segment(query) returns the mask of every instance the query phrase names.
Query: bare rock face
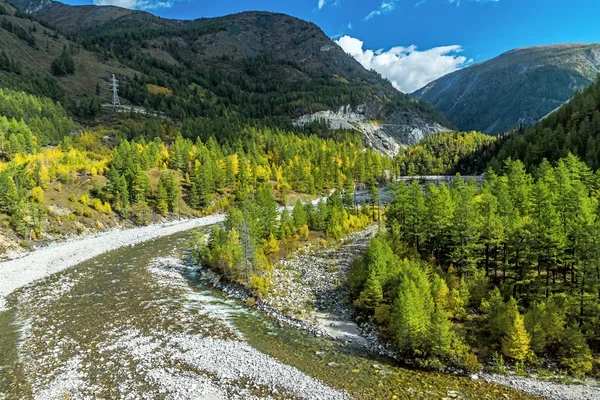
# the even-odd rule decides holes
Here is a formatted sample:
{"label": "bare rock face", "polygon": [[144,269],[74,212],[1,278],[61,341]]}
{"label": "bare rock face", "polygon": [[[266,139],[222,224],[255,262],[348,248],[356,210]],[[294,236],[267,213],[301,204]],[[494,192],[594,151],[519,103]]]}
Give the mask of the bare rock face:
{"label": "bare rock face", "polygon": [[52,6],[53,0],[14,0],[10,2],[22,11],[26,13],[33,13],[37,12],[42,11]]}
{"label": "bare rock face", "polygon": [[326,121],[332,129],[355,130],[363,134],[367,145],[384,155],[392,157],[398,153],[401,147],[413,145],[429,135],[441,132],[449,131],[449,129],[435,122],[428,121],[416,114],[407,112],[397,111],[383,121],[371,119],[379,113],[374,113],[375,109],[362,105],[354,108],[348,105],[342,107],[337,111],[322,111],[302,116],[295,121],[296,126],[304,126],[315,121]]}

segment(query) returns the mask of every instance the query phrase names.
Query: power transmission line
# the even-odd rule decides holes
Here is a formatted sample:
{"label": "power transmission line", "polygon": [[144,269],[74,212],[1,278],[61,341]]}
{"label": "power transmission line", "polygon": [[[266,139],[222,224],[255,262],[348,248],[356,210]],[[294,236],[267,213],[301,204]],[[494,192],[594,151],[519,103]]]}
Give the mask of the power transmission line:
{"label": "power transmission line", "polygon": [[[16,59],[22,63],[25,63],[25,61],[19,54],[2,42],[0,42],[0,45],[4,46],[5,49],[8,50],[8,53],[13,55]],[[11,83],[8,79],[8,77],[5,77],[5,81],[7,85],[8,86],[17,92],[24,91],[24,89],[19,87],[16,85]],[[31,87],[29,87],[28,90],[29,91],[36,95],[44,97],[47,97],[47,95],[39,92]],[[57,80],[53,78],[55,81]],[[58,80],[57,83],[59,83]]]}
{"label": "power transmission line", "polygon": [[[34,36],[26,29],[21,24],[15,16],[9,13],[9,15],[31,38],[36,46],[45,54],[52,63],[53,59],[51,55],[38,44]],[[88,89],[79,85],[74,81],[73,83],[80,89],[89,93],[91,93],[90,89]],[[58,66],[65,75],[69,75],[62,66],[63,65],[58,64]],[[35,21],[31,21],[34,23],[35,25]]]}
{"label": "power transmission line", "polygon": [[16,41],[14,39],[10,34],[10,32],[5,29],[1,27],[0,28],[1,30],[5,32],[12,41],[18,47],[42,69],[47,74],[52,78],[56,80],[59,85],[66,91],[70,93],[74,96],[75,96],[75,94],[64,86],[62,83],[51,74],[33,57]]}
{"label": "power transmission line", "polygon": [[2,81],[0,80],[0,82],[5,82],[6,86],[11,89],[17,91],[19,91],[19,89],[15,86],[7,79],[2,75],[0,75],[0,79],[5,78],[4,79],[6,80]]}

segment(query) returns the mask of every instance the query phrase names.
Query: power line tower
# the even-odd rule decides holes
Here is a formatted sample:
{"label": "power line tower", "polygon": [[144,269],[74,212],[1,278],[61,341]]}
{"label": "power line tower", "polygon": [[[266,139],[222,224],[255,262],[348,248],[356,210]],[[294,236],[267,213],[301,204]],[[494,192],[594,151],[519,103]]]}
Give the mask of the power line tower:
{"label": "power line tower", "polygon": [[118,94],[118,81],[116,78],[114,74],[112,76],[112,81],[113,101],[113,109],[121,108],[121,106]]}

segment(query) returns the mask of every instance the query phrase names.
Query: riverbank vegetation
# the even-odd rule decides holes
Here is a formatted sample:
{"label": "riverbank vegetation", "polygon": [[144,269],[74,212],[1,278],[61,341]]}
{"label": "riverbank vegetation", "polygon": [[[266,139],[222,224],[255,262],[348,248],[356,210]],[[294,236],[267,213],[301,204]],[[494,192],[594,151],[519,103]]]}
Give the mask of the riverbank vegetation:
{"label": "riverbank vegetation", "polygon": [[[310,202],[302,203],[299,199],[291,212],[286,206],[280,214],[270,184],[263,184],[248,198],[241,198],[229,209],[224,227],[215,227],[208,238],[201,236],[194,254],[200,264],[210,267],[230,280],[246,285],[258,296],[265,296],[269,289],[273,263],[304,243],[310,240],[337,240],[350,233],[363,229],[374,222],[376,214],[366,208],[355,208],[351,197],[345,201],[338,189],[331,196],[314,204]],[[282,252],[282,247],[288,250]]]}
{"label": "riverbank vegetation", "polygon": [[387,232],[372,241],[363,261],[357,265],[351,276],[351,287],[357,310],[371,318],[404,357],[428,365],[456,365],[457,358],[469,370],[477,365],[475,355],[482,361],[492,361],[502,370],[505,361],[517,367],[546,365],[548,360],[556,360],[559,369],[577,376],[593,373],[600,342],[598,299],[600,295],[600,275],[598,271],[600,227],[598,195],[599,179],[583,162],[570,155],[553,165],[544,161],[533,175],[527,173],[521,161],[507,161],[500,176],[489,170],[482,186],[459,179],[450,185],[421,187],[417,182],[395,185],[392,201],[387,210]]}
{"label": "riverbank vegetation", "polygon": [[459,172],[466,175],[474,175],[484,169],[485,165],[481,166],[478,161],[483,158],[482,153],[490,153],[494,154],[495,146],[498,142],[498,138],[477,132],[444,132],[428,136],[415,145],[400,149],[394,160],[395,169],[399,174],[407,176],[426,175],[453,175]]}

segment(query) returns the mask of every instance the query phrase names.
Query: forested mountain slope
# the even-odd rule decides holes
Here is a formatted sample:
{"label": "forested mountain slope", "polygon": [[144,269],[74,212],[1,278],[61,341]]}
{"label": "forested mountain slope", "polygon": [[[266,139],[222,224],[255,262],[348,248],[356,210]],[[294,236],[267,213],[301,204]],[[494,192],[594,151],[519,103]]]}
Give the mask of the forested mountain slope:
{"label": "forested mountain slope", "polygon": [[[31,18],[9,4],[0,2],[0,86],[9,88],[21,89],[58,100],[67,105],[71,102],[87,97],[87,103],[96,97],[96,109],[100,108],[99,103],[107,100],[110,94],[108,80],[112,73],[125,77],[133,77],[134,71],[114,59],[105,58],[98,54],[87,50],[73,40],[69,40],[50,25]],[[72,64],[72,71],[63,63],[57,64],[53,61],[59,59],[67,52]]]}
{"label": "forested mountain slope", "polygon": [[73,7],[63,3],[49,0],[11,0],[10,3],[14,5],[22,11],[28,14],[35,14],[39,19],[52,22],[66,31],[71,31],[87,27],[104,23],[108,21],[130,15],[143,16],[147,17],[146,22],[151,18],[155,18],[151,14],[140,11],[136,11],[114,6],[85,6]]}
{"label": "forested mountain slope", "polygon": [[520,124],[531,125],[572,97],[576,90],[586,87],[594,81],[600,69],[600,44],[570,44],[524,48],[510,51],[492,59],[449,74],[427,85],[413,94],[416,98],[427,101],[443,113],[459,130],[476,130],[491,134],[500,134],[515,128]]}
{"label": "forested mountain slope", "polygon": [[528,169],[536,168],[544,158],[552,162],[571,153],[581,158],[593,170],[600,168],[600,79],[580,93],[576,94],[572,100],[550,115],[534,127],[522,132],[511,133],[505,140],[497,155],[492,162],[492,166],[497,170],[501,168],[502,163],[509,158],[522,160]]}
{"label": "forested mountain slope", "polygon": [[459,173],[466,175],[475,175],[480,174],[485,165],[482,168],[480,160],[484,160],[486,155],[490,156],[496,154],[494,151],[499,139],[479,132],[446,132],[429,136],[415,145],[402,149],[394,159],[395,168],[400,174],[408,176],[425,175],[452,175]]}
{"label": "forested mountain slope", "polygon": [[[369,129],[374,130],[393,143],[387,147],[396,148],[407,137],[422,137],[442,130],[449,124],[442,115],[427,103],[418,101],[394,89],[391,84],[372,71],[368,71],[330,39],[316,25],[287,15],[262,12],[249,12],[217,18],[182,21],[162,19],[143,12],[122,11],[114,7],[70,6],[54,2],[37,2],[17,1],[17,6],[34,16],[67,32],[68,37],[102,61],[104,68],[96,70],[98,76],[107,75],[107,69],[118,74],[121,84],[121,94],[125,101],[161,112],[179,120],[187,119],[194,132],[216,131],[230,134],[251,120],[291,128],[294,119],[305,115],[302,126],[317,122],[311,116],[324,111],[338,112],[341,108],[349,109],[363,121],[387,121],[386,128],[370,124]],[[356,124],[348,123],[342,127],[360,131],[367,131]],[[126,67],[120,71],[111,68],[119,63]]]}

